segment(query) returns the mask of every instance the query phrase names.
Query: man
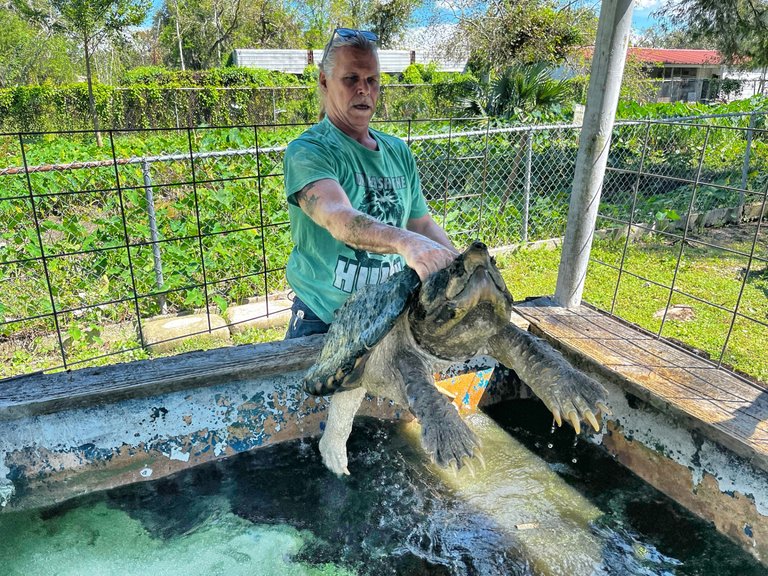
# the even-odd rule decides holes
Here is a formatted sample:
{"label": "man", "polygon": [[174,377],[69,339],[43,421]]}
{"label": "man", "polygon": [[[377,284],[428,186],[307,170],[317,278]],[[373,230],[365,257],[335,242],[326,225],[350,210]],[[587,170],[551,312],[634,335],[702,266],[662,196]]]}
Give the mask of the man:
{"label": "man", "polygon": [[458,253],[444,231],[431,217],[422,193],[415,163],[407,146],[402,140],[369,128],[380,90],[380,74],[375,33],[338,27],[326,46],[320,67],[319,82],[322,104],[321,121],[288,145],[285,156],[284,169],[294,247],[287,266],[287,278],[296,296],[292,309],[292,317],[286,338],[326,332],[335,312],[355,289],[363,285],[383,282],[405,264],[414,269],[422,279],[449,264]]}

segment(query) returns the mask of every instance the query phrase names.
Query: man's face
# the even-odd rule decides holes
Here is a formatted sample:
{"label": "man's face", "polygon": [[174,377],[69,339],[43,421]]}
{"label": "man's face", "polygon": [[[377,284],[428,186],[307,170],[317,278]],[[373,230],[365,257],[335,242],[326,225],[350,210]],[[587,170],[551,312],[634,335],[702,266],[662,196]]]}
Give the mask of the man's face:
{"label": "man's face", "polygon": [[320,85],[325,94],[325,105],[326,113],[337,126],[346,132],[345,127],[355,131],[367,130],[369,122],[374,113],[379,93],[380,72],[377,57],[373,54],[350,47],[337,48],[335,65],[330,77],[321,72],[320,77]]}

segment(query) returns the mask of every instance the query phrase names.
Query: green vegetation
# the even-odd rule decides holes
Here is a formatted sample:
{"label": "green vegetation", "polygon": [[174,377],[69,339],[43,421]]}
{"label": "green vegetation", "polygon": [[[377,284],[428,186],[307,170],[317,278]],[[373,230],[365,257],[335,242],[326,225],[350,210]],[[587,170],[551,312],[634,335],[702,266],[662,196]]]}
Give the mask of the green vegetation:
{"label": "green vegetation", "polygon": [[[0,369],[2,376],[62,365],[56,329],[61,331],[67,363],[97,364],[148,357],[136,338],[136,318],[159,314],[162,294],[171,312],[207,307],[218,314],[245,298],[287,289],[282,271],[291,246],[281,174],[281,151],[195,160],[193,186],[189,153],[251,148],[283,145],[302,129],[301,125],[258,128],[208,128],[115,134],[114,146],[117,159],[178,153],[180,159],[149,165],[164,275],[163,287],[156,286],[142,164],[118,164],[119,194],[110,147],[97,148],[91,134],[29,136],[23,140],[28,165],[104,160],[104,167],[31,173],[37,221],[47,258],[45,270],[38,259],[41,254],[24,174],[2,176],[0,218],[8,227],[0,231],[0,267],[4,291],[0,304],[0,349],[8,361]],[[460,246],[477,237],[494,247],[523,241],[523,167],[510,162],[520,150],[527,132],[483,134],[476,120],[446,122],[385,123],[387,131],[402,134],[446,133],[446,138],[414,141],[412,146],[434,214]],[[531,132],[531,192],[526,234],[529,241],[562,236],[579,133],[572,130]],[[654,125],[644,168],[667,175],[673,169],[683,176],[692,174],[700,156],[704,161],[704,182],[736,183],[745,143],[741,132],[724,129],[712,130],[705,154],[700,126]],[[705,253],[686,247],[677,287],[725,307],[733,307],[740,282],[738,268],[723,254]],[[639,183],[635,222],[672,223],[687,210],[692,186],[649,177]],[[521,261],[510,260],[505,270],[516,298],[554,293],[558,255],[554,252],[525,252]],[[695,302],[697,323],[667,322],[663,336],[678,338],[717,356],[729,327],[729,314]],[[616,313],[651,330],[659,326],[651,315],[666,304],[665,292],[628,275],[623,278]],[[656,282],[670,284],[676,246],[649,241],[630,247],[626,269]],[[754,365],[761,326],[738,319],[724,361],[764,379],[764,368]],[[610,165],[631,170],[640,164],[645,125],[617,127]],[[604,187],[601,215],[628,219],[635,180],[610,171]],[[593,264],[587,284],[587,300],[609,309],[615,284],[615,271]],[[753,269],[742,304],[744,313],[758,319],[764,312],[765,273]],[[703,185],[697,189],[698,207],[732,206],[737,198],[721,188]],[[764,141],[754,138],[749,188],[758,191],[768,154]],[[17,137],[0,138],[0,152],[13,165],[23,165]],[[601,241],[594,247],[597,260],[618,264],[619,245]],[[282,337],[282,329],[237,336],[237,343]],[[616,226],[601,217],[599,228]],[[54,304],[58,313],[58,327],[51,316]],[[471,128],[476,136],[456,135]],[[119,351],[114,358],[95,358]]]}
{"label": "green vegetation", "polygon": [[[141,67],[126,73],[122,85],[110,86],[97,83],[93,85],[94,106],[101,126],[125,129],[188,126],[219,126],[313,122],[318,118],[319,106],[316,91],[316,68],[308,67],[303,76],[237,67],[219,68],[196,72],[175,71],[157,67]],[[87,83],[74,83],[55,86],[51,84],[0,88],[0,131],[26,131],[86,130],[92,126]],[[397,119],[446,117],[457,100],[472,94],[478,83],[472,75],[438,72],[434,66],[413,65],[408,69],[420,75],[425,85],[397,85],[394,79],[385,75],[378,115],[381,119]]]}
{"label": "green vegetation", "polygon": [[[768,268],[764,264],[753,267],[744,283],[747,259],[715,248],[694,244],[685,247],[675,286],[680,290],[729,310],[724,310],[675,293],[669,306],[684,305],[693,308],[693,320],[666,319],[661,335],[665,338],[673,339],[705,352],[715,362],[720,358],[742,284],[744,289],[739,308],[742,314],[764,321],[768,314]],[[654,282],[670,286],[680,248],[679,243],[667,241],[661,237],[652,237],[643,241],[630,243],[625,257],[624,268],[629,274],[623,275],[614,306],[613,302],[618,274],[617,270],[600,263],[620,264],[624,242],[598,241],[594,243],[583,298],[587,302],[656,334],[661,326],[661,315],[667,304],[670,289],[657,286]],[[561,250],[523,249],[512,254],[500,256],[499,261],[503,276],[516,300],[554,294]],[[753,321],[737,318],[722,363],[764,382],[768,382],[768,360],[764,352],[768,345],[768,329]],[[717,242],[724,247],[749,253],[752,240],[737,230],[726,229],[709,233],[718,235]],[[704,235],[701,239],[712,241],[713,237]]]}

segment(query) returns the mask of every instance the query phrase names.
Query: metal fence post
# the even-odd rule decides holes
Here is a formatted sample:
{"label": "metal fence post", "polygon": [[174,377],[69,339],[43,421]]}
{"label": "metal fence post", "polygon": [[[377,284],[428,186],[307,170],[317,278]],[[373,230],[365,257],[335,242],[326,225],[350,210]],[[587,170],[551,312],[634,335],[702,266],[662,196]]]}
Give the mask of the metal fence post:
{"label": "metal fence post", "polygon": [[273,123],[277,125],[277,113],[275,88],[274,87],[269,91],[271,92],[272,112]]}
{"label": "metal fence post", "polygon": [[747,130],[747,141],[743,164],[742,167],[741,180],[738,205],[740,214],[742,212],[745,201],[745,195],[744,191],[746,190],[750,159],[753,133],[755,122],[755,114],[753,111],[750,116],[749,126]]}
{"label": "metal fence post", "polygon": [[[142,169],[149,224],[153,255],[155,278],[155,283],[158,290],[162,292],[164,283],[161,257],[159,243],[159,236],[157,227],[149,162],[143,158],[142,165]],[[158,294],[158,303],[161,309],[162,314],[167,314],[167,304],[165,294]]]}
{"label": "metal fence post", "polygon": [[532,137],[533,131],[529,130],[526,134],[526,149],[525,172],[524,187],[523,218],[521,236],[521,241],[524,243],[528,241],[528,235],[529,213],[530,201],[532,146]]}

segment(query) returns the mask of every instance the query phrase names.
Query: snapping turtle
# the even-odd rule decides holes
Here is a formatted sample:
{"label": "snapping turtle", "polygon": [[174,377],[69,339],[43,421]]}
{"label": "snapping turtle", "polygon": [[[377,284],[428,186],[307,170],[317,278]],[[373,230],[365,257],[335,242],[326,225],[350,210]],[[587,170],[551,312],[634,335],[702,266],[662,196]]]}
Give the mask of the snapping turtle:
{"label": "snapping turtle", "polygon": [[339,310],[329,330],[319,358],[302,380],[308,393],[321,395],[333,393],[320,449],[325,465],[336,474],[348,474],[346,444],[354,417],[366,392],[385,397],[409,408],[422,426],[421,445],[435,462],[444,467],[454,463],[461,468],[463,459],[475,455],[478,442],[451,402],[434,384],[433,374],[455,363],[486,353],[513,370],[541,398],[560,425],[564,416],[579,433],[581,418],[599,430],[595,413],[605,409],[606,392],[599,383],[573,368],[561,355],[542,340],[510,323],[512,298],[486,246],[480,242],[475,242],[447,267],[429,276],[422,284],[414,271],[407,267],[383,284],[367,286],[356,291]]}

